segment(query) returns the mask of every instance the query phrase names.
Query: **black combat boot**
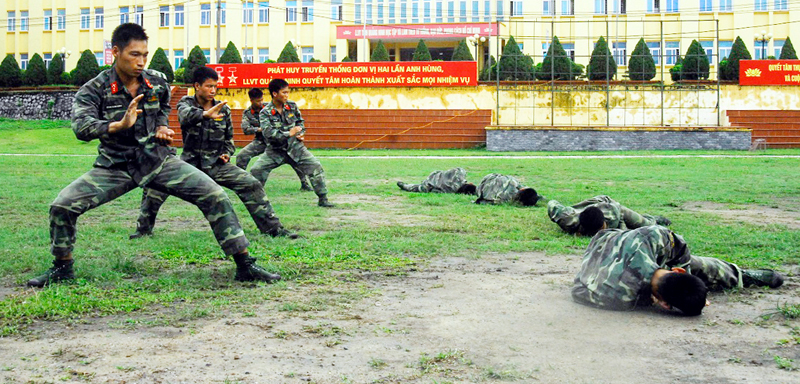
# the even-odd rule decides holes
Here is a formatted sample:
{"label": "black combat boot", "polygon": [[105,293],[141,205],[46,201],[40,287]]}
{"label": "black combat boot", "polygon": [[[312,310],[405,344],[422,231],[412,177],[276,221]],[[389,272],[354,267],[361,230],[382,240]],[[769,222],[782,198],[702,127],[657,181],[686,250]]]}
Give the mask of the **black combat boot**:
{"label": "black combat boot", "polygon": [[407,185],[405,183],[401,181],[397,181],[397,186],[402,190],[406,190],[405,186]]}
{"label": "black combat boot", "polygon": [[779,273],[773,270],[767,269],[760,269],[756,270],[742,270],[742,280],[744,287],[755,286],[766,286],[771,288],[775,288],[779,287],[783,284],[784,280],[783,276]]}
{"label": "black combat boot", "polygon": [[149,231],[137,229],[133,234],[129,235],[129,239],[134,240],[132,239],[137,239],[146,236],[151,236],[153,235],[152,231]]}
{"label": "black combat boot", "polygon": [[293,240],[297,239],[300,237],[297,233],[292,232],[289,230],[281,226],[278,227],[265,233],[272,237],[286,237]]}
{"label": "black combat boot", "polygon": [[313,191],[313,189],[306,180],[302,180],[300,190],[308,192],[309,191]]}
{"label": "black combat boot", "polygon": [[673,223],[669,219],[663,216],[654,216],[657,224],[660,225],[665,226],[669,226]]}
{"label": "black combat boot", "polygon": [[326,194],[322,194],[324,195],[319,195],[318,206],[323,207],[329,208],[331,207],[335,207],[335,205],[329,202]]}
{"label": "black combat boot", "polygon": [[73,268],[74,260],[56,260],[53,262],[54,266],[41,275],[29,280],[26,284],[31,287],[38,287],[40,288],[50,284],[62,281],[75,279]]}
{"label": "black combat boot", "polygon": [[269,283],[280,280],[281,276],[278,274],[274,274],[270,273],[263,268],[255,264],[256,259],[245,253],[232,256],[237,266],[237,272],[236,270],[235,280],[244,282],[249,281],[263,281]]}

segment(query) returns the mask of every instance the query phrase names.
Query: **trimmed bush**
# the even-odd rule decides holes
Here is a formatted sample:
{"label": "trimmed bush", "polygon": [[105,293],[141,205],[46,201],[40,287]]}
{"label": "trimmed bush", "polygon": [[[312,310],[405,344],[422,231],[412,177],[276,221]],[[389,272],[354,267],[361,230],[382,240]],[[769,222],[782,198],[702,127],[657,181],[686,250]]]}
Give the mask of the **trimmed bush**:
{"label": "trimmed bush", "polygon": [[47,84],[47,70],[43,60],[37,52],[31,58],[28,63],[28,66],[24,74],[23,79],[24,84],[31,86],[39,86]]}
{"label": "trimmed bush", "polygon": [[611,52],[605,39],[601,36],[598,40],[591,54],[591,56],[587,70],[587,78],[590,80],[609,80],[613,79],[617,72],[617,65],[614,57]]}
{"label": "trimmed bush", "polygon": [[641,81],[651,81],[656,75],[656,66],[651,52],[643,38],[641,38],[634,49],[628,64],[628,75],[630,80]]}
{"label": "trimmed bush", "polygon": [[178,68],[174,73],[174,81],[177,83],[185,83],[184,79],[185,75],[185,68]]}
{"label": "trimmed bush", "polygon": [[301,62],[301,61],[294,46],[291,42],[287,42],[280,54],[277,60],[278,63],[297,62],[297,63]]}
{"label": "trimmed bush", "polygon": [[71,73],[71,80],[74,85],[80,86],[97,76],[100,72],[96,57],[92,51],[87,49],[81,53],[81,56],[73,73]]}
{"label": "trimmed bush", "polygon": [[709,61],[705,51],[701,45],[697,40],[693,40],[688,49],[686,55],[683,60],[681,72],[681,78],[684,80],[691,80],[708,79],[709,75]]}
{"label": "trimmed bush", "polygon": [[371,62],[382,62],[389,61],[389,55],[387,50],[381,40],[379,40],[374,50],[372,51],[370,59]]}
{"label": "trimmed bush", "polygon": [[511,36],[505,46],[498,62],[490,72],[489,76],[493,79],[499,75],[499,80],[517,80],[528,81],[536,79],[532,58],[522,53],[513,36]]}
{"label": "trimmed bush", "polygon": [[779,59],[782,60],[797,60],[798,58],[793,46],[789,37],[787,37],[782,48],[781,53]]}
{"label": "trimmed bush", "polygon": [[319,59],[317,59],[312,57],[309,61],[310,63],[323,62]]}
{"label": "trimmed bush", "polygon": [[732,46],[731,53],[726,60],[727,62],[723,68],[721,65],[720,78],[723,80],[736,80],[738,83],[739,77],[739,61],[753,59],[741,38],[737,36],[735,41]]}
{"label": "trimmed bush", "polygon": [[162,73],[166,76],[168,82],[171,83],[175,80],[175,76],[173,70],[165,53],[162,48],[158,48],[153,56],[153,57],[148,68],[151,69],[156,70]]}
{"label": "trimmed bush", "polygon": [[72,83],[72,79],[73,77],[71,73],[67,72],[62,72],[60,76],[60,84],[64,84],[65,85],[70,84]]}
{"label": "trimmed bush", "polygon": [[350,62],[354,61],[349,57],[351,56],[345,56],[342,60],[341,62]]}
{"label": "trimmed bush", "polygon": [[112,68],[112,65],[104,65],[99,67],[100,72],[102,72],[104,71]]}
{"label": "trimmed bush", "polygon": [[430,52],[425,43],[421,38],[412,57],[412,61],[431,61],[432,59]]}
{"label": "trimmed bush", "polygon": [[191,84],[193,75],[196,70],[201,67],[205,66],[207,62],[206,58],[201,48],[197,44],[190,52],[188,58],[184,60],[185,68],[182,81],[185,83]]}
{"label": "trimmed bush", "polygon": [[679,54],[676,61],[676,64],[669,70],[672,82],[677,82],[682,80],[682,74],[683,60],[682,58]]}
{"label": "trimmed bush", "polygon": [[22,72],[18,64],[15,59],[13,54],[8,54],[0,64],[0,87],[17,87],[22,85]]}
{"label": "trimmed bush", "polygon": [[458,44],[453,53],[451,60],[454,61],[473,61],[474,59],[467,44],[465,40],[461,40]]}
{"label": "trimmed bush", "polygon": [[63,59],[60,54],[56,53],[52,58],[50,62],[48,67],[47,76],[48,84],[54,84],[52,85],[62,84],[62,77],[61,75],[64,71],[64,63]]}
{"label": "trimmed bush", "polygon": [[557,36],[554,36],[541,66],[541,72],[536,70],[536,78],[543,80],[573,80],[583,73],[575,73],[575,68],[572,61],[563,48],[558,40]]}
{"label": "trimmed bush", "polygon": [[219,60],[219,64],[243,63],[241,56],[237,48],[233,42],[229,41],[229,42]]}
{"label": "trimmed bush", "polygon": [[484,64],[484,67],[480,74],[479,80],[486,81],[495,80],[496,72],[496,65],[497,63],[493,55],[489,57],[489,62]]}

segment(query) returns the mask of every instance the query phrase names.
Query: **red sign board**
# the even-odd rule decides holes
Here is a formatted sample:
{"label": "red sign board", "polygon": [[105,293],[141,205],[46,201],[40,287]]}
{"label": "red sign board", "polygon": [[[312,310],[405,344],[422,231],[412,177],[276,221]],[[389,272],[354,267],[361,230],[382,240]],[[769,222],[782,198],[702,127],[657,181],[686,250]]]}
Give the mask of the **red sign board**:
{"label": "red sign board", "polygon": [[273,78],[284,78],[292,87],[421,87],[444,86],[477,86],[477,63],[473,61],[431,61],[429,62],[362,62],[320,63],[280,63],[258,64],[207,64],[219,74],[218,88],[241,88],[266,87]]}
{"label": "red sign board", "polygon": [[486,36],[497,35],[497,23],[467,23],[465,24],[418,24],[386,25],[346,26],[337,26],[337,39],[349,39],[372,38],[384,40],[409,39],[414,39],[444,37],[466,37],[475,35]]}
{"label": "red sign board", "polygon": [[740,60],[740,68],[739,85],[789,85],[800,86],[800,60]]}
{"label": "red sign board", "polygon": [[104,40],[104,63],[105,65],[109,65],[113,64],[114,60],[112,52],[112,46],[110,41],[106,40]]}

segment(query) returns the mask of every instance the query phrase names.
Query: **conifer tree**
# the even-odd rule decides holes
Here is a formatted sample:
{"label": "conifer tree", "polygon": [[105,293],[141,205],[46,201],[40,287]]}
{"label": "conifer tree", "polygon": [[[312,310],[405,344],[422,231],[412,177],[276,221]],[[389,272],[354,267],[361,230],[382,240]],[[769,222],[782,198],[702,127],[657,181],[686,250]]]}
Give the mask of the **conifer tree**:
{"label": "conifer tree", "polygon": [[472,55],[468,46],[467,45],[465,40],[461,40],[458,44],[453,53],[451,60],[454,61],[473,61],[474,59]]}
{"label": "conifer tree", "polygon": [[688,49],[686,55],[683,60],[681,72],[681,78],[687,80],[707,79],[709,75],[709,61],[705,51],[697,40],[693,40]]}
{"label": "conifer tree", "polygon": [[20,68],[15,59],[13,54],[8,54],[0,64],[0,87],[17,87],[22,85],[22,73]]}
{"label": "conifer tree", "polygon": [[81,56],[73,73],[71,73],[71,80],[74,85],[81,86],[98,75],[100,71],[96,58],[92,51],[87,49],[81,53]]}
{"label": "conifer tree", "polygon": [[382,62],[389,61],[389,55],[387,50],[383,44],[381,39],[379,40],[376,48],[372,51],[370,61],[373,62]]}
{"label": "conifer tree", "polygon": [[571,60],[561,45],[557,36],[554,36],[541,66],[541,72],[536,72],[537,78],[544,80],[571,80],[576,78],[581,73],[574,73],[574,68]]}
{"label": "conifer tree", "polygon": [[243,62],[240,54],[237,48],[233,42],[230,40],[219,60],[219,63],[223,64],[239,63]]}
{"label": "conifer tree", "polygon": [[510,37],[504,48],[499,60],[496,66],[494,66],[496,72],[493,72],[489,75],[494,79],[499,71],[499,77],[501,81],[506,80],[518,80],[529,81],[535,79],[532,59],[521,51],[513,36]]}
{"label": "conifer tree", "polygon": [[781,53],[779,59],[782,60],[797,60],[798,58],[793,46],[789,37],[787,37],[782,48]]}
{"label": "conifer tree", "polygon": [[628,73],[630,80],[641,81],[648,81],[653,79],[656,75],[656,68],[654,59],[650,50],[643,38],[641,38],[634,49],[628,64]]}
{"label": "conifer tree", "polygon": [[287,42],[280,54],[277,60],[278,63],[295,62],[299,63],[301,61],[297,53],[297,51],[292,42]]}
{"label": "conifer tree", "polygon": [[412,61],[431,61],[432,59],[430,52],[425,43],[421,38],[412,57]]}
{"label": "conifer tree", "polygon": [[43,60],[40,55],[36,52],[28,62],[28,66],[23,77],[24,84],[31,86],[39,86],[47,84],[47,71]]}
{"label": "conifer tree", "polygon": [[153,56],[153,57],[148,68],[151,69],[156,70],[162,73],[166,76],[168,82],[171,83],[175,80],[175,76],[166,54],[162,48],[158,48]]}
{"label": "conifer tree", "polygon": [[591,56],[587,70],[587,76],[589,80],[609,80],[613,79],[617,72],[617,65],[615,59],[610,51],[607,42],[602,35],[598,40],[591,54]]}
{"label": "conifer tree", "polygon": [[726,65],[721,67],[720,75],[722,80],[736,80],[738,83],[739,77],[739,60],[749,60],[753,58],[741,38],[738,35],[732,46],[730,54],[726,60]]}
{"label": "conifer tree", "polygon": [[49,64],[47,74],[48,84],[58,85],[62,83],[62,78],[61,74],[64,73],[64,63],[63,59],[60,54],[56,53],[52,58]]}
{"label": "conifer tree", "polygon": [[194,73],[197,69],[206,65],[207,63],[206,57],[199,45],[196,45],[190,52],[189,57],[183,62],[186,64],[184,69],[183,82],[186,83],[191,84],[193,80]]}

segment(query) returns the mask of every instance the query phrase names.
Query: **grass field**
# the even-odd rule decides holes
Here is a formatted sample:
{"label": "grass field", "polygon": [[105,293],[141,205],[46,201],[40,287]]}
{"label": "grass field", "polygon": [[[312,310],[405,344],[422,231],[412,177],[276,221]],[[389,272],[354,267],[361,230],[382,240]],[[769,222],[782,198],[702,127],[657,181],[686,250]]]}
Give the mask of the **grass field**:
{"label": "grass field", "polygon": [[[172,322],[228,311],[245,312],[283,294],[292,285],[312,285],[323,291],[336,285],[356,296],[370,293],[362,291],[355,272],[372,271],[384,274],[400,274],[424,265],[427,260],[444,256],[475,258],[490,252],[542,251],[550,255],[582,253],[590,239],[565,235],[549,220],[543,207],[476,206],[466,196],[402,193],[395,185],[396,180],[419,182],[433,170],[463,166],[474,183],[491,171],[513,175],[545,196],[570,204],[598,194],[607,194],[638,212],[665,215],[673,221],[672,229],[686,238],[695,254],[718,257],[748,267],[774,267],[785,271],[800,261],[800,230],[778,224],[760,225],[684,208],[689,202],[708,202],[744,212],[758,206],[800,212],[800,182],[797,158],[770,158],[762,154],[800,155],[798,150],[763,151],[745,158],[632,158],[624,159],[534,158],[460,159],[334,158],[330,156],[438,155],[443,156],[500,155],[479,150],[413,151],[315,151],[326,171],[331,201],[339,205],[331,211],[317,207],[314,194],[299,192],[299,184],[290,167],[276,169],[267,185],[267,193],[284,225],[306,236],[298,241],[260,236],[241,202],[230,194],[259,263],[285,276],[282,283],[258,287],[233,281],[234,264],[224,258],[199,210],[173,197],[161,208],[154,237],[131,241],[127,238],[134,228],[141,194],[138,189],[79,218],[77,241],[75,253],[78,282],[39,290],[21,290],[2,296],[0,303],[0,335],[23,331],[28,323],[43,319],[67,319],[170,308],[176,310]],[[0,244],[0,271],[6,292],[50,266],[48,206],[60,190],[92,166],[93,156],[0,156]],[[19,122],[0,119],[0,154],[94,155],[97,142],[85,143],[76,140],[66,122]],[[751,155],[747,152],[669,152],[630,152],[625,154],[724,154]],[[310,300],[302,306],[325,305],[323,301]],[[541,153],[514,153],[510,155],[554,155]]]}

